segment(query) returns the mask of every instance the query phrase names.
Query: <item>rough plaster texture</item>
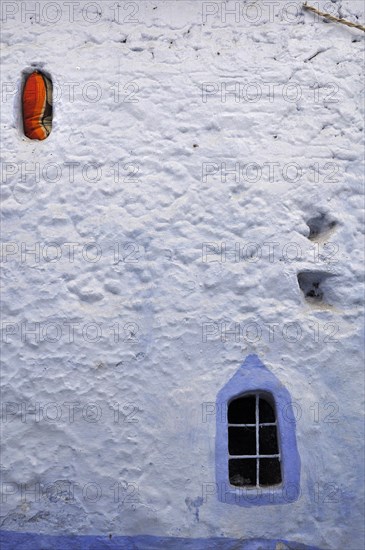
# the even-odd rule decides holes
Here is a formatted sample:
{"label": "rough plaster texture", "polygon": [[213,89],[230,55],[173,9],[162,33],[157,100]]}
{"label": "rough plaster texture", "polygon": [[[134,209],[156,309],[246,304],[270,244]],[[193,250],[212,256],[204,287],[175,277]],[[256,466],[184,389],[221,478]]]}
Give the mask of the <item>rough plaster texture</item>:
{"label": "rough plaster texture", "polygon": [[[363,548],[361,493],[363,342],[361,330],[362,196],[362,91],[363,33],[313,17],[293,1],[287,12],[257,0],[263,15],[245,12],[246,2],[239,3],[241,16],[223,15],[221,3],[214,3],[205,18],[201,1],[153,1],[115,5],[100,1],[98,12],[81,0],[72,22],[62,1],[59,22],[52,7],[40,21],[17,12],[3,23],[3,82],[8,83],[2,101],[3,164],[3,240],[10,254],[3,259],[3,402],[8,403],[2,427],[3,529],[48,534],[148,535],[186,538],[283,539],[331,550]],[[249,353],[256,353],[288,390],[297,409],[297,441],[301,464],[301,497],[293,504],[245,508],[224,504],[205,490],[215,482],[215,416],[203,414]],[[52,77],[56,91],[53,134],[43,142],[30,142],[22,134],[19,112],[22,75],[36,65]],[[323,280],[323,302],[305,299],[296,276],[304,270],[336,274]],[[365,21],[363,2],[345,0],[329,3],[333,12],[353,20]],[[324,232],[310,241],[308,220],[324,215]],[[242,85],[242,97],[224,94],[224,88],[237,91],[237,83]],[[210,94],[203,102],[202,83],[213,83]],[[263,254],[259,259],[246,243],[255,243]],[[239,163],[240,176],[224,172]],[[21,251],[39,245],[36,257]],[[68,322],[78,323],[71,339]],[[40,178],[24,171],[40,168]],[[70,416],[70,402],[80,404]],[[204,243],[214,243],[204,256]],[[227,255],[221,254],[221,243],[226,243]],[[271,255],[267,243],[277,243]]]}

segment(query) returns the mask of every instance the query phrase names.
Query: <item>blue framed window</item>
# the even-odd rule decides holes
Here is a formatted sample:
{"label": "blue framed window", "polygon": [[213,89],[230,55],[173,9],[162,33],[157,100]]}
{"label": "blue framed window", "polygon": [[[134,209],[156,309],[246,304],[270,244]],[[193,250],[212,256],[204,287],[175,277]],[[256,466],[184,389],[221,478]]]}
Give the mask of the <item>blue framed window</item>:
{"label": "blue framed window", "polygon": [[236,373],[218,394],[216,406],[217,413],[216,440],[216,478],[219,500],[224,503],[246,506],[293,503],[300,496],[300,460],[297,448],[295,430],[295,422],[289,393],[280,382],[262,363],[256,355],[249,355]]}

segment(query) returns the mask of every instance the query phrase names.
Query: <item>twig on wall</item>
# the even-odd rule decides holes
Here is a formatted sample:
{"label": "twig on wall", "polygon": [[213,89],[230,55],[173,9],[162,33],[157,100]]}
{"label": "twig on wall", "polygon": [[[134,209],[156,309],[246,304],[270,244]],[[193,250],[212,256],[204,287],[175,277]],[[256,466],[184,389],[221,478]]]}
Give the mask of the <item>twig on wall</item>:
{"label": "twig on wall", "polygon": [[356,28],[365,32],[365,26],[360,24],[354,23],[342,18],[338,18],[328,13],[324,12],[321,11],[314,7],[309,5],[308,5],[306,1],[303,5],[303,8],[313,12],[329,20],[336,22],[341,23],[349,27]]}

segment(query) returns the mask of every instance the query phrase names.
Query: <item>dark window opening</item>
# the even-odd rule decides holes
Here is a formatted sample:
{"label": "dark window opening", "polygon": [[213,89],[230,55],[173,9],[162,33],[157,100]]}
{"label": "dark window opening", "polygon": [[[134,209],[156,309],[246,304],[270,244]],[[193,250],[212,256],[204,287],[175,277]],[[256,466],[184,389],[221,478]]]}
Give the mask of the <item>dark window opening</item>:
{"label": "dark window opening", "polygon": [[256,459],[235,459],[233,460],[229,460],[229,479],[231,484],[237,486],[257,486],[257,470]]}
{"label": "dark window opening", "polygon": [[256,455],[256,431],[255,427],[228,427],[229,437],[229,455]]}
{"label": "dark window opening", "polygon": [[240,487],[245,486],[270,486],[282,483],[281,467],[277,431],[276,416],[272,398],[257,394],[236,398],[228,405],[228,422],[229,480],[232,485]]}
{"label": "dark window opening", "polygon": [[238,398],[233,401],[229,404],[228,413],[228,424],[255,424],[255,408],[256,396],[250,396],[248,397],[244,397]]}

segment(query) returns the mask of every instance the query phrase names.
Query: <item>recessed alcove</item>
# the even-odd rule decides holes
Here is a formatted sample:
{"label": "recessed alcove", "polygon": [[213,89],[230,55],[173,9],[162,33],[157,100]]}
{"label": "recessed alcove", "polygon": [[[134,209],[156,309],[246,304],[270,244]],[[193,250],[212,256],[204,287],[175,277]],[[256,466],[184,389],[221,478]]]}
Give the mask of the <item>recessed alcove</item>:
{"label": "recessed alcove", "polygon": [[311,303],[316,304],[328,304],[328,292],[327,285],[328,279],[335,276],[331,273],[319,271],[302,271],[304,272],[299,272],[297,277],[299,286],[306,300]]}
{"label": "recessed alcove", "polygon": [[326,214],[320,213],[309,219],[308,218],[307,224],[309,228],[309,233],[308,238],[313,241],[321,239],[328,235],[336,226],[338,224],[334,220],[329,218]]}

